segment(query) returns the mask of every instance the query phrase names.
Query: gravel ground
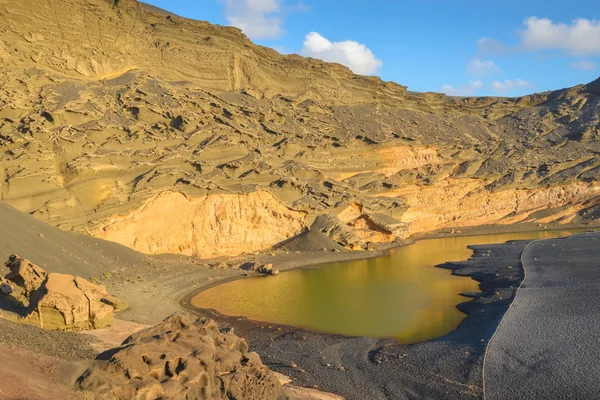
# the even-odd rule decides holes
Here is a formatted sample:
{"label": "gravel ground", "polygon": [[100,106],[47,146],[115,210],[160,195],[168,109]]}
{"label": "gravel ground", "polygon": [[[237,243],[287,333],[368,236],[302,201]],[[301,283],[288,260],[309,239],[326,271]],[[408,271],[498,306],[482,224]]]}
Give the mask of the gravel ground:
{"label": "gravel ground", "polygon": [[96,358],[96,352],[91,346],[96,340],[93,336],[71,332],[47,331],[32,325],[19,323],[0,318],[0,343],[8,346],[24,348],[47,356],[60,358],[66,360],[76,361],[83,360],[90,360]]}

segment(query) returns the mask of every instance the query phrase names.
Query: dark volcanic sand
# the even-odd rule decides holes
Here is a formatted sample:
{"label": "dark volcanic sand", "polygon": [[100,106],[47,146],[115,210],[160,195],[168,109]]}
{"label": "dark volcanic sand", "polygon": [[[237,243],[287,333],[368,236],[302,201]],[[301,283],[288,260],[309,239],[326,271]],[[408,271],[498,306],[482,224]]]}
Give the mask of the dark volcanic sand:
{"label": "dark volcanic sand", "polygon": [[533,242],[525,251],[522,256],[526,277],[511,306],[490,343],[485,362],[485,386],[486,398],[490,400],[523,399],[600,399],[600,325],[597,320],[600,315],[600,262],[599,258],[600,234],[595,233]]}
{"label": "dark volcanic sand", "polygon": [[487,343],[507,309],[522,278],[520,256],[528,242],[521,241],[498,245],[474,246],[475,253],[471,259],[465,262],[444,264],[444,268],[452,269],[456,275],[471,276],[481,282],[482,296],[458,306],[469,314],[456,331],[438,339],[420,344],[402,345],[392,340],[320,334],[292,327],[280,326],[214,314],[209,311],[200,311],[214,317],[224,326],[228,325],[234,327],[238,335],[246,338],[252,349],[260,354],[264,362],[275,370],[297,379],[295,384],[312,387],[316,385],[322,390],[339,394],[349,399],[411,399],[415,398],[454,399],[483,398],[482,373],[483,357]]}

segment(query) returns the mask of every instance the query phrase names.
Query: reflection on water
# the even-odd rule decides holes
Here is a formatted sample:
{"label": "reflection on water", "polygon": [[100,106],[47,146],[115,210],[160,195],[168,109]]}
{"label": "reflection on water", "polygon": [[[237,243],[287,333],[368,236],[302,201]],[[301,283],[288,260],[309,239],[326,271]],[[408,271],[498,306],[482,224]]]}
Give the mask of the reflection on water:
{"label": "reflection on water", "polygon": [[458,303],[468,300],[458,294],[462,292],[478,292],[478,283],[469,278],[452,276],[448,270],[431,267],[446,262],[467,259],[472,254],[467,245],[498,243],[514,240],[534,239],[565,236],[576,231],[545,231],[431,239],[419,241],[412,245],[395,249],[387,256],[374,259],[325,264],[317,269],[290,271],[274,277],[259,277],[240,280],[214,287],[199,294],[192,299],[192,304],[197,307],[214,309],[225,315],[243,316],[256,320],[302,327],[316,331],[355,336],[392,337],[404,343],[415,343],[439,337],[454,330],[466,316],[455,308]]}

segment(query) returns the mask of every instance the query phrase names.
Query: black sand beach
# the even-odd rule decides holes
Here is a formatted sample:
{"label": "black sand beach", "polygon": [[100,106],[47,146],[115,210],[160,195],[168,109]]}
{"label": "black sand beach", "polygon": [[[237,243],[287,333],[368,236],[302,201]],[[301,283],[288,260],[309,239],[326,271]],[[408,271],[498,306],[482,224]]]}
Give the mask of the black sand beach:
{"label": "black sand beach", "polygon": [[526,276],[509,310],[503,319],[489,346],[485,360],[485,397],[490,400],[501,399],[589,399],[600,398],[600,384],[597,378],[600,374],[600,347],[598,343],[600,332],[598,321],[600,310],[600,264],[598,257],[600,234],[595,233],[533,242],[525,250],[522,257]]}

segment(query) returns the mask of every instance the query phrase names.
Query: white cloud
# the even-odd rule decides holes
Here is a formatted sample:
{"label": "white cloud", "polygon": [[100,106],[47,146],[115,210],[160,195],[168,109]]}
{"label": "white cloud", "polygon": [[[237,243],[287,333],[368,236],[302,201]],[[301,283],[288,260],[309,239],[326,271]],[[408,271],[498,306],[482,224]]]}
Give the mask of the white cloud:
{"label": "white cloud", "polygon": [[225,15],[230,24],[241,29],[247,36],[253,39],[275,38],[284,34],[282,12],[282,0],[219,0],[225,6]]}
{"label": "white cloud", "polygon": [[456,87],[449,85],[444,85],[442,88],[442,92],[448,95],[453,96],[470,96],[476,94],[477,90],[483,87],[483,83],[480,79],[476,81],[471,81],[467,84]]}
{"label": "white cloud", "polygon": [[492,83],[492,87],[494,91],[498,92],[503,93],[509,92],[516,89],[524,89],[533,88],[534,85],[527,81],[519,79],[515,80],[517,81],[507,80],[503,82],[496,81]]}
{"label": "white cloud", "polygon": [[524,21],[525,28],[521,33],[522,40],[521,44],[524,49],[532,51],[547,50],[562,50],[579,55],[600,55],[600,21],[584,19],[577,19],[572,21],[571,24],[559,23],[555,23],[549,19],[545,18],[530,17]]}
{"label": "white cloud", "polygon": [[596,70],[597,66],[594,62],[587,60],[581,60],[574,62],[570,63],[570,68],[575,69],[586,71],[591,71]]}
{"label": "white cloud", "polygon": [[486,54],[505,55],[512,52],[514,50],[502,42],[498,40],[489,37],[485,37],[478,40],[477,45],[481,53]]}
{"label": "white cloud", "polygon": [[472,58],[467,65],[467,72],[472,75],[482,76],[489,75],[493,73],[501,72],[499,68],[495,64],[492,60],[483,61],[478,58]]}
{"label": "white cloud", "polygon": [[350,68],[354,73],[364,75],[370,75],[376,73],[382,65],[382,61],[376,58],[370,49],[363,44],[351,40],[336,42],[332,42],[316,32],[310,32],[306,37],[303,45],[302,54],[306,56],[320,59],[329,62],[336,62],[344,65]]}

